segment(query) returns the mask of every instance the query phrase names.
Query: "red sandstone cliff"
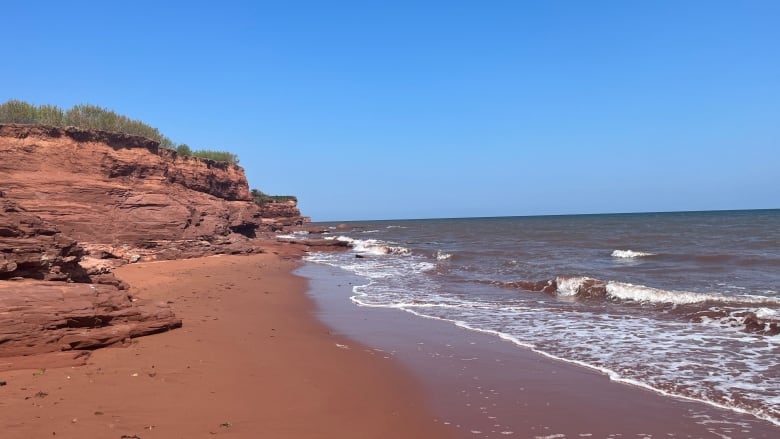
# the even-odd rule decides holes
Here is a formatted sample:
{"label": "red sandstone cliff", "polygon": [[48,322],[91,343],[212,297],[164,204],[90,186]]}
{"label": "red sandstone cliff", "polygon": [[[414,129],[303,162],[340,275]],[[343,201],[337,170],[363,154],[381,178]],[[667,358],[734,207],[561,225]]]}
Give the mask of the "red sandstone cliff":
{"label": "red sandstone cliff", "polygon": [[180,155],[159,147],[158,143],[142,137],[73,128],[10,124],[0,125],[0,357],[76,349],[91,349],[138,336],[181,326],[168,305],[140,302],[127,293],[125,284],[111,275],[112,267],[141,259],[167,259],[227,252],[250,252],[256,250],[251,238],[259,232],[275,230],[304,221],[294,203],[270,203],[261,207],[253,203],[243,169],[235,165]]}
{"label": "red sandstone cliff", "polygon": [[[136,245],[145,242],[161,240],[212,240],[235,233],[251,237],[259,230],[266,230],[275,226],[274,207],[261,208],[252,202],[247,181],[242,168],[226,163],[178,155],[173,151],[160,148],[158,143],[141,137],[72,128],[18,125],[0,125],[0,189],[7,198],[22,205],[29,212],[55,224],[68,236],[85,243]],[[284,224],[293,224],[301,220],[300,213],[293,204],[278,215]]]}

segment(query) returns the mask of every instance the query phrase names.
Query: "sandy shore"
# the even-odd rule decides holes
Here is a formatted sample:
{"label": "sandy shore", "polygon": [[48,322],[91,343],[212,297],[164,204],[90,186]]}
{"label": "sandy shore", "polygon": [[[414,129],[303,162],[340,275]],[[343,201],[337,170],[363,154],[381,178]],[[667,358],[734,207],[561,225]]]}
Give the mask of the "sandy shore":
{"label": "sandy shore", "polygon": [[747,414],[720,409],[704,403],[665,396],[645,389],[612,381],[602,373],[569,363],[554,360],[491,335],[462,329],[451,323],[418,317],[395,309],[358,307],[349,301],[352,285],[364,284],[366,280],[348,274],[336,268],[308,263],[296,272],[310,279],[310,294],[318,304],[316,314],[336,333],[363,343],[398,361],[417,377],[421,389],[428,394],[434,414],[440,422],[454,427],[456,434],[464,438],[519,438],[562,439],[585,438],[690,438],[772,439],[780,437],[780,427]]}
{"label": "sandy shore", "polygon": [[488,335],[463,330],[446,323],[414,317],[396,310],[359,308],[348,302],[350,284],[363,281],[335,269],[310,264],[297,270],[311,281],[290,274],[299,264],[293,247],[278,247],[272,253],[250,256],[228,256],[128,265],[118,270],[117,275],[131,284],[132,295],[170,303],[185,323],[182,329],[134,340],[126,346],[94,351],[85,365],[63,367],[63,355],[25,359],[25,369],[0,369],[0,436],[4,439],[51,438],[110,438],[123,439],[232,437],[243,438],[472,438],[686,437],[777,438],[778,427],[749,417],[615,383],[599,373],[545,358]]}
{"label": "sandy shore", "polygon": [[128,265],[118,270],[117,275],[131,284],[132,295],[171,303],[184,325],[182,329],[134,340],[127,346],[95,351],[84,366],[52,368],[58,364],[27,362],[32,369],[0,371],[0,380],[7,383],[0,388],[0,434],[4,439],[56,437],[73,438],[200,438],[218,436],[244,438],[425,438],[452,437],[452,431],[435,421],[427,406],[419,385],[394,362],[351,341],[334,335],[311,315],[312,302],[306,295],[306,281],[290,274],[297,264],[294,258],[270,253],[250,256],[220,256],[197,259]]}

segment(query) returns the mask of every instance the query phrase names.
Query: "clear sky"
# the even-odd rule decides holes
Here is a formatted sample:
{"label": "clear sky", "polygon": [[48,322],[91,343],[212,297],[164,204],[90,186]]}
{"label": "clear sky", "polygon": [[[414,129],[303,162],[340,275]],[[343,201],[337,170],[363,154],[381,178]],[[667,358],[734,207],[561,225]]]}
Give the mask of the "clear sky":
{"label": "clear sky", "polygon": [[302,212],[317,221],[341,220],[762,208],[780,208],[780,1],[731,0],[609,1],[367,1],[12,1],[3,2],[0,30],[0,102],[11,99],[68,107],[81,103],[100,105],[155,126],[172,139],[196,149],[224,149],[238,154],[252,186],[271,194],[297,194]]}

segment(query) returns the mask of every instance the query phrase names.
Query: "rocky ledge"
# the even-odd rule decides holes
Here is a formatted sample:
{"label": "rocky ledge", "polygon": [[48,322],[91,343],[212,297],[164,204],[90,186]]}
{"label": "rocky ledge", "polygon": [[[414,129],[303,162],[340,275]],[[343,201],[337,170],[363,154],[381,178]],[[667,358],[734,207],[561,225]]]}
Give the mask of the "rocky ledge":
{"label": "rocky ledge", "polygon": [[53,282],[30,280],[0,282],[0,307],[3,317],[0,321],[0,357],[18,356],[60,351],[93,349],[125,341],[135,337],[162,332],[183,325],[167,304],[139,301],[113,286],[77,283]]}
{"label": "rocky ledge", "polygon": [[[271,231],[302,223],[303,219],[295,203],[269,203],[261,207],[253,202],[243,169],[235,165],[178,154],[174,151],[160,148],[158,143],[142,137],[100,131],[32,125],[0,124],[0,172],[4,196],[24,207],[28,212],[54,224],[64,233],[81,243],[144,248],[150,242],[170,241],[175,243],[208,241],[217,245],[229,244],[255,237],[258,232]],[[220,252],[215,248],[205,250],[207,254]]]}
{"label": "rocky ledge", "polygon": [[181,326],[169,304],[146,302],[133,297],[131,288],[111,273],[116,266],[141,260],[174,259],[224,253],[247,253],[262,251],[254,237],[301,225],[304,221],[295,202],[254,204],[242,167],[183,155],[161,148],[157,142],[141,137],[99,131],[34,125],[0,124],[0,235],[0,357],[9,358],[51,352],[89,350]]}
{"label": "rocky ledge", "polygon": [[32,214],[0,194],[0,357],[11,357],[61,351],[92,349],[181,326],[181,322],[167,304],[137,301],[128,294],[127,285],[108,271],[82,265],[85,249],[74,240],[62,234],[56,226]]}

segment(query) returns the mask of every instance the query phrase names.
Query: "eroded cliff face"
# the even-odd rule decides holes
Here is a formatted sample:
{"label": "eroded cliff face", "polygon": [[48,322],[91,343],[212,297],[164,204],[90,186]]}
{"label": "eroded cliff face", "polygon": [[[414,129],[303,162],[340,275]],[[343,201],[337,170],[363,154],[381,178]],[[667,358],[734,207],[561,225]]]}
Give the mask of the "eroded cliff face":
{"label": "eroded cliff face", "polygon": [[[0,189],[6,197],[24,207],[28,212],[54,224],[65,234],[83,243],[133,245],[149,241],[204,240],[210,241],[236,233],[251,237],[258,231],[273,228],[273,218],[268,218],[252,200],[243,169],[235,165],[179,155],[172,151],[160,148],[156,142],[141,137],[69,128],[17,125],[0,125]],[[301,213],[293,206],[298,218]]]}
{"label": "eroded cliff face", "polygon": [[110,270],[84,264],[86,251],[75,240],[61,233],[55,225],[32,214],[0,193],[0,357],[5,358],[5,364],[13,364],[9,357],[73,350],[92,349],[181,326],[182,322],[176,317],[168,304],[136,300],[126,291],[127,285],[112,275]]}
{"label": "eroded cliff face", "polygon": [[137,301],[124,283],[111,274],[112,268],[128,262],[256,251],[252,236],[299,223],[303,220],[295,203],[274,203],[260,207],[253,203],[242,167],[179,155],[146,138],[75,128],[8,124],[0,126],[0,317],[0,357],[76,349],[92,349],[138,336],[178,327],[183,323],[175,317],[168,304]]}
{"label": "eroded cliff face", "polygon": [[0,193],[0,281],[16,277],[22,277],[46,280],[61,280],[84,281],[89,280],[78,264],[84,250],[72,239],[62,235],[55,226],[28,212],[17,204],[3,198]]}

